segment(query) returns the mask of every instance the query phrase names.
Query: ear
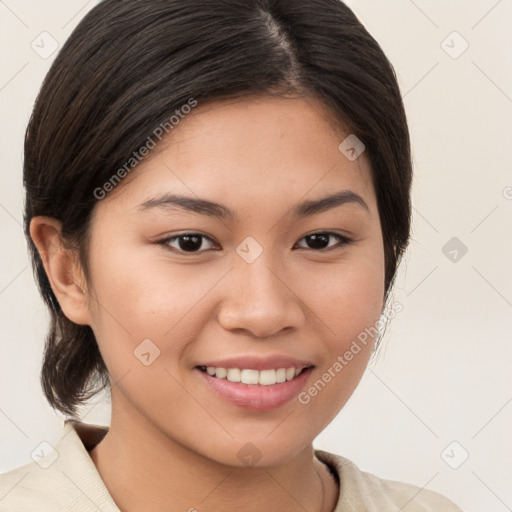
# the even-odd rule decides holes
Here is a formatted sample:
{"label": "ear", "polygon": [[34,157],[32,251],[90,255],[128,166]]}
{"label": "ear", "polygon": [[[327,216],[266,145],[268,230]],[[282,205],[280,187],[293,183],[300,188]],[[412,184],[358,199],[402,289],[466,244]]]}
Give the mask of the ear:
{"label": "ear", "polygon": [[30,225],[30,235],[40,255],[48,280],[65,316],[74,323],[82,325],[90,325],[90,318],[88,298],[84,275],[76,251],[66,248],[63,242],[61,234],[61,222],[51,217],[37,216],[32,219]]}

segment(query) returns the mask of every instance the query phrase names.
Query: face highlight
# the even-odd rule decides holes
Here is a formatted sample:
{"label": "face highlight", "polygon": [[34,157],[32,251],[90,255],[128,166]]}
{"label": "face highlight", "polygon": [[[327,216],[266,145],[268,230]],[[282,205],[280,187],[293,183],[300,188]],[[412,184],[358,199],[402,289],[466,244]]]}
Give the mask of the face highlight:
{"label": "face highlight", "polygon": [[384,305],[384,256],[381,229],[369,164],[364,153],[352,162],[337,147],[350,134],[336,129],[323,105],[313,100],[261,97],[199,106],[174,129],[157,154],[139,165],[132,178],[96,205],[92,221],[89,254],[90,299],[88,305],[91,326],[112,379],[112,421],[152,429],[161,439],[219,463],[242,466],[244,450],[257,450],[260,466],[282,463],[305,449],[346,403],[363,374],[372,348],[369,342],[339,371],[331,371],[332,378],[306,403],[297,398],[317,382],[350,347],[359,334],[376,323]]}

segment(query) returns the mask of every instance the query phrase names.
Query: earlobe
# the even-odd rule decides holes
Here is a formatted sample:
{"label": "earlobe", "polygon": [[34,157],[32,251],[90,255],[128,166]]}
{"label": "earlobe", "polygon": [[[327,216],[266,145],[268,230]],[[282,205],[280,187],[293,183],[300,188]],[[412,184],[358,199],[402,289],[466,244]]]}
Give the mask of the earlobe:
{"label": "earlobe", "polygon": [[76,251],[66,248],[61,238],[61,222],[51,217],[37,216],[32,219],[30,225],[30,235],[36,246],[52,289],[66,317],[76,324],[85,325],[90,325],[89,302],[83,272]]}

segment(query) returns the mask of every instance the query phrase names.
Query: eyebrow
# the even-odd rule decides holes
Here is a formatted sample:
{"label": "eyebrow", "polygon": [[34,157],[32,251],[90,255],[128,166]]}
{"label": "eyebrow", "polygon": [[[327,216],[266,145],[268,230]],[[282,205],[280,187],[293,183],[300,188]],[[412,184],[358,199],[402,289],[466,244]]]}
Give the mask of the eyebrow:
{"label": "eyebrow", "polygon": [[[147,200],[138,206],[139,210],[144,211],[155,208],[165,209],[164,210],[177,208],[212,217],[234,221],[239,221],[238,215],[231,209],[221,204],[211,201],[203,199],[169,193],[166,193],[161,195]],[[355,193],[349,190],[344,190],[318,199],[302,201],[291,209],[293,218],[303,218],[317,214],[345,204],[357,204],[363,207],[369,214],[369,207],[362,197]]]}

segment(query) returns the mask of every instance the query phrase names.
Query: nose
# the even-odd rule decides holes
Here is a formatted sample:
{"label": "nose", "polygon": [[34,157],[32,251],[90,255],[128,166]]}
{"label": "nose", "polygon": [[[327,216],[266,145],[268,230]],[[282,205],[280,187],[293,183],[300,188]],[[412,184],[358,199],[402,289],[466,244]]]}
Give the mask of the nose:
{"label": "nose", "polygon": [[293,282],[289,282],[289,274],[278,268],[262,255],[255,261],[249,264],[242,260],[237,261],[224,285],[226,290],[218,314],[218,320],[222,327],[231,331],[248,333],[254,337],[265,338],[277,335],[281,331],[299,328],[304,324],[306,316],[303,302],[294,289]]}

